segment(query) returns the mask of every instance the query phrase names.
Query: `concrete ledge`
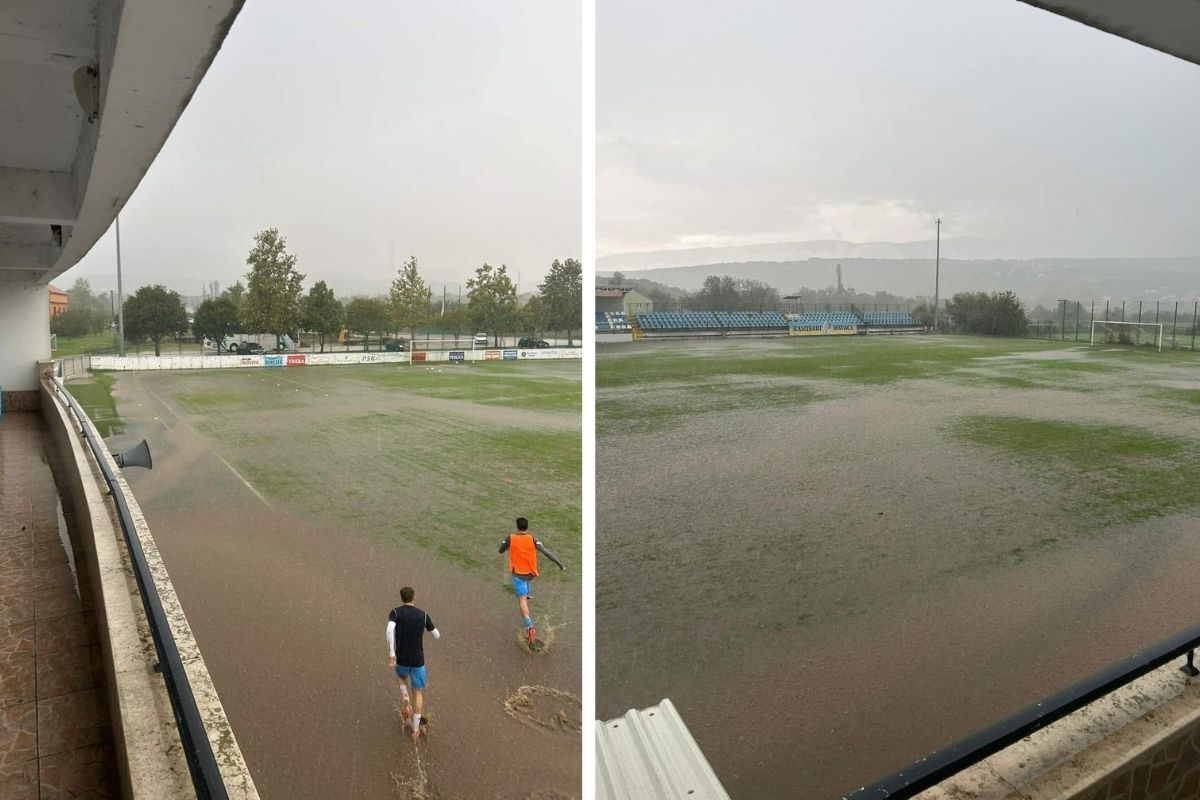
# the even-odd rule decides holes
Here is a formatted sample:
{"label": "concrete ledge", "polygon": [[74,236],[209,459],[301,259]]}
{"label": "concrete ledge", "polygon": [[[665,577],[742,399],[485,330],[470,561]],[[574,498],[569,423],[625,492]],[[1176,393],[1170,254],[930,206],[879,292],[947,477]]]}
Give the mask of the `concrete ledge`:
{"label": "concrete ledge", "polygon": [[1200,683],[1180,672],[1181,658],[1158,669],[998,753],[918,796],[924,800],[1046,800],[1053,798],[1088,800],[1170,800],[1200,797]]}
{"label": "concrete ledge", "polygon": [[[163,678],[153,670],[157,660],[149,626],[114,510],[107,498],[102,475],[70,414],[47,379],[41,393],[43,414],[51,437],[64,463],[68,485],[60,488],[72,494],[93,590],[107,681],[114,742],[124,795],[129,798],[194,798],[195,793]],[[167,615],[230,797],[239,800],[257,800],[258,795],[208,673],[145,521],[124,480],[120,478],[157,590]]]}

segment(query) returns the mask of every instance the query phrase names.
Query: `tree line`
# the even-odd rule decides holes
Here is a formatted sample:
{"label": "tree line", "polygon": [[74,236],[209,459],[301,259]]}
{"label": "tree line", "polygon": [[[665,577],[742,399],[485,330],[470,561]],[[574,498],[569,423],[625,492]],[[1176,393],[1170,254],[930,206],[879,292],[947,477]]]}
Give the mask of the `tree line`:
{"label": "tree line", "polygon": [[[578,259],[555,260],[535,296],[519,307],[516,289],[504,266],[481,265],[467,282],[467,302],[435,299],[413,256],[398,269],[387,296],[351,298],[343,303],[323,280],[303,291],[304,274],[296,270],[297,257],[287,251],[285,238],[274,227],[257,233],[247,259],[246,284],[238,282],[199,304],[190,325],[192,335],[221,344],[231,333],[273,334],[278,340],[304,331],[318,335],[322,353],[327,339],[344,331],[361,334],[367,350],[372,335],[396,334],[406,330],[413,339],[418,329],[437,328],[457,334],[473,329],[497,337],[518,333],[536,334],[546,331],[566,331],[570,345],[582,322],[582,268]],[[128,338],[152,340],[158,356],[162,337],[187,333],[189,326],[186,309],[179,294],[160,285],[143,286],[125,302],[125,330]],[[68,312],[55,319],[68,316],[75,307],[71,298]]]}

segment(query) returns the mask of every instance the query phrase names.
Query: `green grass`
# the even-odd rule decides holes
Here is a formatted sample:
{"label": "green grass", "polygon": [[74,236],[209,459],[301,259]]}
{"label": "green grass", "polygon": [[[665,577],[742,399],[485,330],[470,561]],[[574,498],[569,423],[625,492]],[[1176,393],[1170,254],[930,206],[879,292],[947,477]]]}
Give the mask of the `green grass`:
{"label": "green grass", "polygon": [[705,382],[674,386],[659,385],[654,390],[620,397],[598,397],[596,401],[596,432],[601,435],[612,433],[647,434],[666,430],[700,414],[767,409],[797,408],[820,399],[819,393],[794,381],[783,382],[711,380]]}
{"label": "green grass", "polygon": [[83,354],[110,354],[116,352],[116,336],[111,332],[92,334],[81,337],[57,337],[56,347],[52,354],[52,358],[61,358]]}
{"label": "green grass", "polygon": [[1151,390],[1151,395],[1160,400],[1169,407],[1190,413],[1200,412],[1200,390],[1169,388],[1159,388]]}
{"label": "green grass", "polygon": [[508,364],[493,365],[477,364],[470,367],[440,367],[446,372],[430,372],[419,364],[399,369],[366,368],[355,376],[376,386],[394,388],[432,398],[469,401],[473,403],[548,412],[581,413],[582,389],[580,382],[515,374],[513,366]]}
{"label": "green grass", "polygon": [[92,380],[85,382],[70,382],[67,388],[96,426],[103,438],[124,432],[124,426],[118,415],[112,395],[112,388],[117,377],[114,373],[93,373]]}
{"label": "green grass", "polygon": [[239,407],[250,407],[253,401],[247,395],[231,392],[199,392],[175,395],[177,400],[186,410],[195,413],[205,413],[215,411],[223,411]]}
{"label": "green grass", "polygon": [[1134,522],[1182,511],[1200,505],[1200,443],[1189,439],[1157,434],[1133,426],[1102,426],[1022,417],[981,415],[965,417],[956,423],[952,433],[960,439],[1005,453],[1071,497],[1064,518],[1078,520],[1083,528],[1120,522]]}
{"label": "green grass", "polygon": [[[516,376],[502,369],[440,373],[377,367],[315,367],[294,378],[329,391],[316,396],[270,380],[269,372],[247,374],[243,381],[205,374],[177,375],[174,399],[198,430],[219,442],[222,454],[267,498],[324,522],[404,547],[414,543],[465,569],[498,575],[501,558],[495,550],[517,516],[528,516],[534,529],[569,568],[549,581],[577,587],[582,556],[582,438],[576,424],[562,428],[563,411],[579,412],[579,380]],[[544,421],[488,407],[508,406],[548,412]],[[403,402],[405,394],[452,400],[442,406],[422,402],[417,408]],[[288,414],[275,413],[287,404]]]}
{"label": "green grass", "polygon": [[977,358],[1060,349],[1074,344],[1023,340],[962,338],[946,340],[945,346],[917,341],[882,340],[872,337],[857,337],[832,343],[782,340],[770,352],[702,351],[637,352],[626,349],[621,353],[606,356],[602,350],[598,360],[597,387],[603,389],[663,382],[702,382],[735,375],[768,378],[832,379],[869,384],[884,384],[898,380],[942,377],[971,366],[982,366]]}

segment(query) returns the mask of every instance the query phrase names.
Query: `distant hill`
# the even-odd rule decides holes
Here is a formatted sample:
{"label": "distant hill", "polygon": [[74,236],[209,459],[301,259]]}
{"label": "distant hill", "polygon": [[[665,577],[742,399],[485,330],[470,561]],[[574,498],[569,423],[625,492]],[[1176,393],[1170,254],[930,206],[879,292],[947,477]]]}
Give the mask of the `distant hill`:
{"label": "distant hill", "polygon": [[[912,242],[869,242],[861,243],[838,240],[816,240],[723,247],[709,247],[615,254],[597,258],[597,270],[605,272],[616,270],[629,271],[710,264],[752,262],[787,262],[818,258],[907,259],[934,258],[937,244],[934,239]],[[941,241],[942,257],[963,260],[991,260],[996,259],[1019,260],[1053,257],[1087,258],[1113,256],[1123,254],[1079,252],[1077,248],[1069,248],[1049,242],[1015,241],[974,237],[943,237]]]}
{"label": "distant hill", "polygon": [[[1094,299],[1187,301],[1200,300],[1200,257],[1178,258],[1044,258],[975,260],[941,258],[941,294],[944,298],[961,291],[1013,290],[1029,305],[1051,305],[1061,298],[1077,299],[1084,302]],[[707,275],[726,275],[763,281],[787,295],[803,287],[822,288],[836,284],[836,265],[842,265],[844,286],[863,292],[885,291],[902,296],[932,296],[934,287],[934,258],[808,258],[803,260],[726,262],[639,270],[625,270],[626,284],[642,279],[678,287],[689,292],[698,291]],[[598,284],[612,271],[605,269],[598,273]]]}

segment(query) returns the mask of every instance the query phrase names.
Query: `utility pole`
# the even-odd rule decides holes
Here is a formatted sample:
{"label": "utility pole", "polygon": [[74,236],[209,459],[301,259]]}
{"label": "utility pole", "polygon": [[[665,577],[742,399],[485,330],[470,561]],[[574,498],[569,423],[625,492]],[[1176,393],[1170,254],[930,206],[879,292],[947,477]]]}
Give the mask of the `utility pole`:
{"label": "utility pole", "polygon": [[1065,326],[1066,314],[1068,299],[1060,299],[1059,301],[1062,305],[1062,320],[1061,339],[1065,341]]}
{"label": "utility pole", "polygon": [[124,357],[125,353],[124,318],[123,311],[123,295],[122,280],[121,257],[120,237],[119,214],[116,218],[116,241],[117,263],[117,295],[122,302],[118,304],[118,350],[119,356]]}
{"label": "utility pole", "polygon": [[935,257],[935,287],[934,310],[934,332],[936,333],[939,329],[939,317],[940,313],[939,308],[940,272],[940,226],[941,222],[940,217],[936,219],[937,233]]}

